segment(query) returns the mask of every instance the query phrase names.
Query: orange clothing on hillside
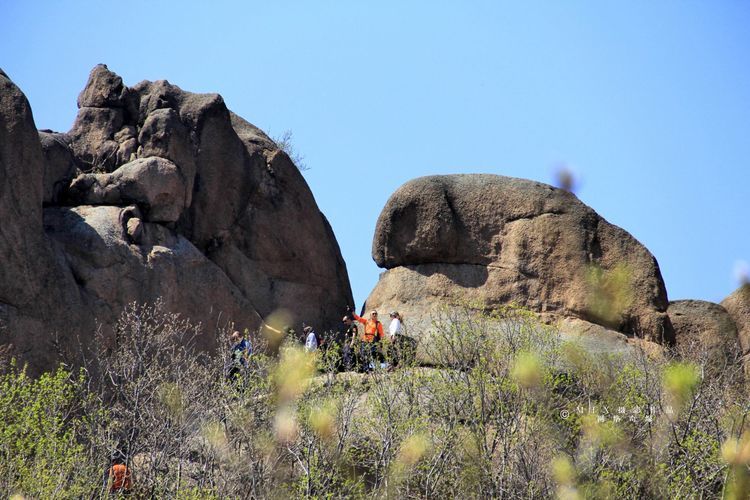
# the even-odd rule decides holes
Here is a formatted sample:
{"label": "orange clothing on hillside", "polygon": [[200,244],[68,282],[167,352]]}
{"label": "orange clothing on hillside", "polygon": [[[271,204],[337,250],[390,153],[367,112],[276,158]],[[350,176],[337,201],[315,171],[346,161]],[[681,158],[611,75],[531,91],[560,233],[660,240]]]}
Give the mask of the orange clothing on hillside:
{"label": "orange clothing on hillside", "polygon": [[129,468],[123,464],[114,464],[109,471],[109,476],[112,482],[111,485],[111,492],[122,491],[127,491],[132,488],[131,475]]}
{"label": "orange clothing on hillside", "polygon": [[379,321],[374,321],[371,319],[367,320],[359,316],[355,313],[352,313],[354,319],[366,326],[365,327],[361,337],[361,340],[365,342],[370,343],[374,341],[376,333],[380,340],[384,338],[383,324]]}

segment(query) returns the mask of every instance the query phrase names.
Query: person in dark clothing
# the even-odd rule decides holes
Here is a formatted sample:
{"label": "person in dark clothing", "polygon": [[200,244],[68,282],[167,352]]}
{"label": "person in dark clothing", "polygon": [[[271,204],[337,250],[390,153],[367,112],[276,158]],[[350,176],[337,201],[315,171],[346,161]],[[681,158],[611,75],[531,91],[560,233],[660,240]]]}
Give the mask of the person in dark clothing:
{"label": "person in dark clothing", "polygon": [[230,366],[226,378],[233,379],[241,374],[247,366],[249,357],[252,352],[252,348],[248,339],[244,338],[239,331],[234,331],[231,336],[231,340],[233,344],[230,355]]}
{"label": "person in dark clothing", "polygon": [[344,364],[344,369],[347,371],[354,369],[356,362],[355,350],[354,345],[359,335],[357,324],[352,321],[351,317],[347,315],[343,317],[342,321],[344,326],[343,356]]}

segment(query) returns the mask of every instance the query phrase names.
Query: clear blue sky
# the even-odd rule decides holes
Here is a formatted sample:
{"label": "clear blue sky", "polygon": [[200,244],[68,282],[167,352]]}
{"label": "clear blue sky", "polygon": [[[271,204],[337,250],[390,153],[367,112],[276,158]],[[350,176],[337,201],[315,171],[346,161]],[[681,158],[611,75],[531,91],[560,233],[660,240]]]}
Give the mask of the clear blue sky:
{"label": "clear blue sky", "polygon": [[670,299],[693,298],[720,301],[739,285],[733,271],[738,261],[750,261],[750,233],[747,223],[750,163],[750,2],[739,0],[713,1],[385,2],[268,1],[264,2],[81,2],[0,0],[0,65],[30,98],[37,127],[68,131],[76,114],[76,98],[94,64],[105,63],[131,86],[144,79],[166,79],[191,92],[220,92],[231,109],[276,137],[292,129],[294,143],[311,169],[304,174],[321,208],[332,224],[348,267],[357,306],[368,296],[380,272],[369,256],[376,218],[390,194],[408,179],[429,174],[488,172],[553,183],[555,166],[566,163],[580,177],[579,197],[611,222],[625,228],[650,249],[659,261]]}

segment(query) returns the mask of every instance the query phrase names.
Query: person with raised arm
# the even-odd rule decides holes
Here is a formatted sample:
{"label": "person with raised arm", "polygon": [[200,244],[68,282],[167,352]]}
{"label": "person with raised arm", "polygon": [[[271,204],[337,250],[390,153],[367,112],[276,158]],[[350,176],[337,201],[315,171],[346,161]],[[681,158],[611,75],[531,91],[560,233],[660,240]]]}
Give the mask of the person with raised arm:
{"label": "person with raised arm", "polygon": [[378,319],[378,313],[375,309],[370,312],[369,319],[362,318],[350,307],[349,309],[353,318],[360,323],[364,325],[364,329],[360,338],[360,361],[364,371],[368,371],[374,367],[374,363],[378,355],[377,343],[384,339],[384,331],[382,323]]}

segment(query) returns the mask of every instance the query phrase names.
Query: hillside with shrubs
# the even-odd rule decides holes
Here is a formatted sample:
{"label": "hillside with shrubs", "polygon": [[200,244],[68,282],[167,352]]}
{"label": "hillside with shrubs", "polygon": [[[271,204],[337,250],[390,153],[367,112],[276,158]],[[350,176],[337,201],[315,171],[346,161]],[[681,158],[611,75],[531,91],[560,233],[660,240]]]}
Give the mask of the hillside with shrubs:
{"label": "hillside with shrubs", "polygon": [[142,498],[746,498],[750,491],[750,433],[747,419],[750,408],[739,364],[717,370],[705,348],[696,343],[657,353],[594,356],[561,337],[527,310],[509,307],[487,313],[467,306],[448,308],[434,320],[435,332],[424,347],[434,362],[425,367],[402,355],[397,369],[377,369],[367,374],[340,371],[340,354],[336,345],[313,354],[304,351],[292,336],[254,335],[255,350],[246,369],[237,377],[227,380],[225,348],[212,353],[196,353],[192,347],[200,335],[215,335],[223,347],[228,331],[210,332],[174,314],[160,303],[129,306],[118,319],[114,347],[80,346],[77,365],[65,365],[32,379],[16,361],[4,359],[0,388],[0,496],[20,498],[102,498],[110,494],[106,471],[115,456],[124,460],[132,471],[132,496]]}

